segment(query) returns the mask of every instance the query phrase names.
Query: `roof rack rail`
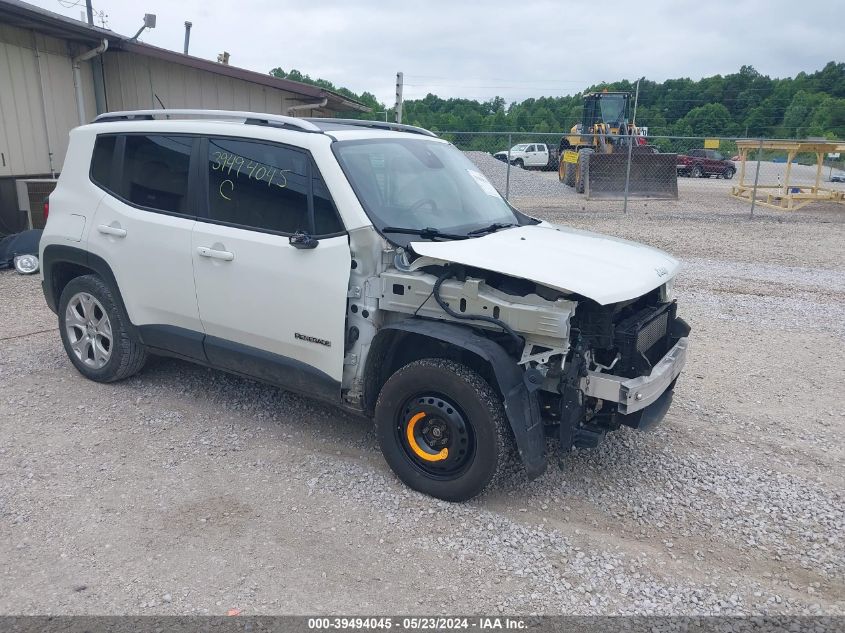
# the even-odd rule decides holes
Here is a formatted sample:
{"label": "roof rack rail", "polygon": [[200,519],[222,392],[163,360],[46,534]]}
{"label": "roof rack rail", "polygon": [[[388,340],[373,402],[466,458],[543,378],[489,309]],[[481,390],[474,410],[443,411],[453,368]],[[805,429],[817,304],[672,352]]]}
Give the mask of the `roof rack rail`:
{"label": "roof rack rail", "polygon": [[295,129],[305,132],[314,133],[322,133],[321,128],[302,118],[271,114],[241,111],[190,109],[154,109],[150,110],[121,111],[102,113],[95,118],[93,122],[110,122],[132,120],[152,120],[156,117],[175,118],[200,118],[234,120],[241,120],[245,124],[262,125]]}
{"label": "roof rack rail", "polygon": [[307,121],[319,123],[331,123],[354,126],[373,128],[419,134],[434,137],[438,137],[435,133],[420,127],[396,123],[379,121],[339,118],[317,118],[309,117],[303,119]]}

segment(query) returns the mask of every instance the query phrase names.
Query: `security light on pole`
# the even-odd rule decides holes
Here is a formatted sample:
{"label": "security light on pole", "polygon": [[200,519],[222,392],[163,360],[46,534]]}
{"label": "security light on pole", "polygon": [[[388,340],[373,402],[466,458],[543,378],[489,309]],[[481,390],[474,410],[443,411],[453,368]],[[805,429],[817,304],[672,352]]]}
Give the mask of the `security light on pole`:
{"label": "security light on pole", "polygon": [[146,28],[155,28],[156,24],[156,14],[145,14],[143,20],[143,24],[141,27],[131,39],[130,37],[130,41],[135,41]]}

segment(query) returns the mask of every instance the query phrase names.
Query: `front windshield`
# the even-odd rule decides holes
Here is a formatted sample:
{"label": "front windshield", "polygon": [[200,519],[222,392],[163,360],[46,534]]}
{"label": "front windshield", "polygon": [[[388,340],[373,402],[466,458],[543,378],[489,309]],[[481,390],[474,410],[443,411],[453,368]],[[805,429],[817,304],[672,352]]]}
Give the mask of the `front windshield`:
{"label": "front windshield", "polygon": [[[411,229],[432,228],[444,233],[465,235],[469,232],[495,223],[518,224],[519,220],[516,214],[479,170],[465,155],[450,144],[434,140],[393,138],[335,142],[332,146],[342,168],[365,210],[377,229],[396,227]],[[390,233],[386,236],[393,242],[404,245],[421,237]]]}
{"label": "front windshield", "polygon": [[601,110],[602,120],[607,123],[621,123],[624,117],[625,99],[624,95],[602,95],[599,101]]}
{"label": "front windshield", "polygon": [[519,144],[512,147],[511,150],[513,152],[525,151],[527,149],[528,145],[529,144]]}

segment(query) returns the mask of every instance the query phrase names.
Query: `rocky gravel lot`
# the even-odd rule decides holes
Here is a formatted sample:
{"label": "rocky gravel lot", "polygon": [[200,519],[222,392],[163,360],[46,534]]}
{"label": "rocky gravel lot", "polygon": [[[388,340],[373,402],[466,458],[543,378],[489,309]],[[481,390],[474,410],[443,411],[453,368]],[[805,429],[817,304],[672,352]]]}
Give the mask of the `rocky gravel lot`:
{"label": "rocky gravel lot", "polygon": [[677,285],[681,313],[693,325],[692,354],[666,421],[646,433],[622,429],[594,450],[575,452],[537,481],[526,483],[516,467],[502,486],[467,504],[448,504],[411,492],[395,479],[380,456],[369,422],[276,389],[170,359],[155,359],[142,374],[119,384],[99,385],[80,378],[66,358],[36,278],[0,272],[0,612],[6,614],[220,614],[237,607],[245,614],[285,613],[814,614],[845,614],[845,467],[845,308],[845,211],[825,208],[794,213],[759,212],[753,220],[725,194],[722,180],[692,182],[677,203],[637,203],[627,215],[579,199],[565,206],[545,195],[517,199],[524,210],[551,220],[650,243],[678,255],[685,265]]}

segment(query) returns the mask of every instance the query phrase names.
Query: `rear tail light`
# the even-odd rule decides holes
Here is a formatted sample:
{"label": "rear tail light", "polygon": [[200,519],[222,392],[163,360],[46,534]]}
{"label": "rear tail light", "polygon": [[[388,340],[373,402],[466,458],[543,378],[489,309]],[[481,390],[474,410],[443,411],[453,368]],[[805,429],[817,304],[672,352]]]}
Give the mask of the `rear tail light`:
{"label": "rear tail light", "polygon": [[49,198],[44,199],[43,208],[43,219],[46,224],[49,214]]}

